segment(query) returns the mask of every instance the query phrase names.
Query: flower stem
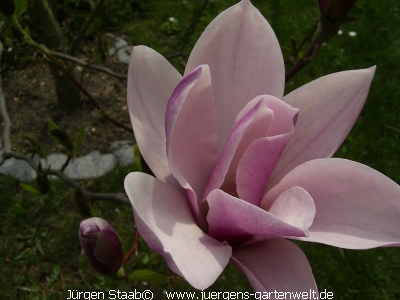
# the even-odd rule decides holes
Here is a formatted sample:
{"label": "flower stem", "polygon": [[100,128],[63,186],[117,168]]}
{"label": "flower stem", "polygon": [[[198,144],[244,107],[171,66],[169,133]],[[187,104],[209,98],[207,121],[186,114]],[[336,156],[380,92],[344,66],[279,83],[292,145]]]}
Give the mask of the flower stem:
{"label": "flower stem", "polygon": [[132,255],[136,252],[138,248],[138,244],[140,235],[138,230],[136,227],[134,241],[132,246],[130,250],[127,253],[124,258],[123,265],[127,262]]}
{"label": "flower stem", "polygon": [[305,51],[300,59],[286,72],[285,77],[285,82],[287,82],[296,74],[301,70],[310,62],[311,62],[317,51],[323,43],[325,43],[328,41],[338,33],[341,24],[345,22],[353,21],[356,19],[349,17],[340,20],[334,21],[327,18],[322,14],[320,14],[318,26],[313,38]]}

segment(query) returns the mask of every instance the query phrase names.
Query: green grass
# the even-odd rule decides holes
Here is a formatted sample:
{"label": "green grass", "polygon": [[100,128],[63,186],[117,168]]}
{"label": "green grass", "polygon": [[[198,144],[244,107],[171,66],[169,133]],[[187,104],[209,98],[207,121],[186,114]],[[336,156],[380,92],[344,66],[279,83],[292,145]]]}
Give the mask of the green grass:
{"label": "green grass", "polygon": [[[138,256],[128,262],[125,268],[127,274],[138,269],[150,269],[164,274],[169,278],[169,282],[149,282],[147,286],[140,282],[121,280],[96,274],[84,256],[80,256],[80,247],[77,232],[82,217],[72,196],[72,191],[60,183],[52,183],[50,193],[45,196],[32,196],[21,189],[16,181],[1,176],[0,217],[0,299],[67,299],[67,290],[90,291],[104,291],[110,289],[125,291],[151,289],[156,295],[155,299],[162,299],[162,291],[195,291],[185,281],[172,273],[160,256],[152,252],[141,241]],[[317,60],[300,72],[287,84],[286,93],[301,85],[326,74],[349,69],[367,68],[373,65],[378,67],[367,102],[354,128],[336,155],[371,166],[399,183],[400,179],[400,5],[397,1],[359,0],[351,14],[358,17],[358,21],[342,25],[343,34],[335,37],[323,47]],[[400,252],[398,248],[384,248],[362,251],[343,250],[318,244],[298,243],[309,258],[319,289],[334,292],[334,299],[400,299]],[[135,12],[118,0],[102,11],[104,18],[96,21],[92,30],[110,30],[125,34],[129,41],[135,44],[146,44],[166,56],[177,53],[188,26],[200,7],[201,1],[130,1],[141,4],[141,12]],[[272,25],[282,46],[290,46],[292,36],[298,43],[312,29],[317,12],[314,0],[285,0],[277,1],[254,0],[253,4],[260,9]],[[120,204],[97,202],[93,206],[93,214],[107,219],[119,234],[125,253],[132,246],[134,227],[131,208]],[[231,264],[209,291],[252,291],[246,278]],[[84,182],[86,188],[97,192],[123,192],[123,177],[135,167],[117,170],[99,180]],[[220,12],[237,1],[223,0],[210,2],[184,52],[188,53],[205,26]],[[170,61],[182,72],[186,58],[175,58]],[[169,17],[178,19],[177,24],[170,24]],[[348,31],[358,32],[356,37],[349,37]],[[125,12],[118,10],[116,6],[121,4]]]}

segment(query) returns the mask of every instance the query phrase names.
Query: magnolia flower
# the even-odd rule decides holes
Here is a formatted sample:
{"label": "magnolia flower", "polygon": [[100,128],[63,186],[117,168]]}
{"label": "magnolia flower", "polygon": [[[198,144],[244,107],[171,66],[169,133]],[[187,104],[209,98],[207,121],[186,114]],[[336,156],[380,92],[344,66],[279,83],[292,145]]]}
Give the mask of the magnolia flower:
{"label": "magnolia flower", "polygon": [[244,273],[256,291],[302,291],[317,290],[311,268],[303,252],[286,238],[321,243],[351,249],[366,249],[375,247],[400,245],[400,187],[395,182],[367,166],[343,159],[331,158],[350,131],[365,102],[375,68],[337,73],[320,78],[284,96],[284,66],[279,44],[273,30],[257,9],[248,0],[244,0],[220,14],[206,29],[196,44],[189,58],[183,78],[160,54],[144,46],[134,47],[131,57],[128,82],[128,102],[130,115],[138,145],[144,158],[156,177],[136,172],[129,174],[125,181],[125,188],[133,207],[136,225],[149,247],[163,256],[170,268],[198,289],[205,289],[213,283],[230,260]]}
{"label": "magnolia flower", "polygon": [[99,272],[104,275],[110,275],[116,273],[122,265],[123,261],[123,254],[121,244],[117,234],[109,223],[106,220],[96,217],[95,217],[84,220],[80,223],[79,236],[83,252],[88,258],[93,267]]}

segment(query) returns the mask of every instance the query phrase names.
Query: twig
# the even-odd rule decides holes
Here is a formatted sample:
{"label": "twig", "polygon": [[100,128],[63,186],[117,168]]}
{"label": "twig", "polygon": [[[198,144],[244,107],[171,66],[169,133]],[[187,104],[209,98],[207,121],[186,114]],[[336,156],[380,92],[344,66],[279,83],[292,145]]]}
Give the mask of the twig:
{"label": "twig", "polygon": [[72,158],[72,155],[68,155],[67,159],[62,166],[60,170],[62,172],[66,169],[68,165]]}
{"label": "twig", "polygon": [[16,30],[22,34],[26,42],[30,45],[44,54],[54,62],[73,83],[77,86],[94,105],[95,107],[99,109],[104,117],[111,122],[120,127],[132,133],[132,129],[131,127],[120,122],[109,116],[100,105],[95,98],[93,98],[87,90],[69,73],[63,62],[54,57],[45,46],[37,44],[23,29],[18,21],[14,16],[10,16],[12,17],[8,17],[8,21],[11,26]]}
{"label": "twig", "polygon": [[133,245],[131,248],[124,257],[123,264],[125,264],[133,254],[135,254],[138,248],[138,244],[140,236],[138,229],[136,227],[135,234]]}
{"label": "twig", "polygon": [[172,55],[167,57],[167,59],[173,58],[176,57],[184,56],[183,52],[185,48],[189,41],[190,35],[194,32],[196,24],[203,12],[207,5],[209,1],[210,0],[205,0],[202,5],[202,6],[199,11],[195,18],[194,18],[187,31],[182,44],[179,51],[176,53]]}
{"label": "twig", "polygon": [[[37,174],[39,170],[38,165],[33,158],[27,155],[11,151],[11,147],[10,132],[11,122],[9,118],[5,103],[4,95],[2,91],[2,83],[0,75],[0,106],[1,114],[3,118],[4,122],[3,141],[3,147],[0,153],[0,164],[6,159],[13,158],[27,162],[32,168]],[[116,194],[100,193],[96,193],[90,192],[84,189],[76,182],[67,176],[61,171],[49,168],[46,172],[49,175],[53,175],[57,177],[67,185],[74,189],[79,188],[86,197],[93,201],[98,200],[112,201],[116,201],[124,204],[130,206],[131,204],[127,196],[121,193]],[[2,48],[2,44],[0,41],[0,57],[1,59]]]}
{"label": "twig", "polygon": [[83,193],[84,195],[93,201],[99,200],[108,201],[115,201],[119,202],[128,206],[131,206],[131,203],[129,199],[125,194],[121,193],[116,194],[102,193],[94,193],[87,191],[84,190]]}
{"label": "twig", "polygon": [[289,70],[285,75],[285,82],[289,81],[292,77],[302,69],[309,63],[310,59],[318,45],[322,44],[318,31],[302,56]]}
{"label": "twig", "polygon": [[56,57],[71,61],[79,65],[96,70],[119,79],[127,79],[127,75],[117,73],[107,68],[100,66],[94,64],[88,63],[77,58],[66,54],[50,50],[48,50],[49,53]]}
{"label": "twig", "polygon": [[[0,153],[0,164],[6,159],[11,157],[26,161],[37,173],[39,170],[39,165],[29,156],[11,151],[11,143],[10,136],[11,122],[6,107],[4,94],[2,88],[2,78],[0,73],[0,105],[1,115],[4,121],[3,140],[3,147]],[[124,204],[130,206],[130,202],[126,195],[120,193],[118,194],[94,193],[84,190],[79,184],[68,177],[63,172],[56,170],[51,169],[47,170],[47,174],[56,176],[66,184],[71,187],[80,189],[85,196],[93,201],[97,200],[116,201]],[[133,250],[132,255],[137,249],[139,238],[138,230],[136,229],[134,241],[134,244],[131,250]],[[89,287],[80,268],[79,271],[80,275],[86,287]],[[2,42],[0,40],[0,70],[1,68],[1,59],[3,48]]]}
{"label": "twig", "polygon": [[11,158],[13,158],[26,161],[34,170],[34,171],[38,172],[38,166],[33,159],[29,156],[19,153],[12,151],[8,151],[10,152],[3,152],[2,156],[6,159]]}
{"label": "twig", "polygon": [[400,133],[400,129],[387,125],[385,125],[385,127],[395,132]]}
{"label": "twig", "polygon": [[308,41],[311,42],[312,38],[312,36],[314,36],[316,31],[318,27],[319,22],[316,22],[312,29],[310,33],[303,37],[303,38],[299,46],[297,46],[294,37],[292,37],[292,46],[290,47],[286,47],[282,46],[281,49],[284,50],[288,51],[290,55],[290,57],[284,61],[285,65],[289,63],[293,65],[294,63],[294,58],[297,57],[304,44]]}
{"label": "twig", "polygon": [[132,128],[116,120],[108,115],[100,105],[95,98],[94,99],[88,91],[70,74],[63,64],[63,63],[58,60],[52,55],[49,53],[47,49],[44,49],[44,46],[40,45],[40,46],[36,47],[37,49],[46,55],[55,63],[61,68],[64,73],[85,95],[94,105],[95,107],[99,109],[104,117],[116,125],[130,132],[132,132]]}
{"label": "twig", "polygon": [[[115,201],[130,206],[131,204],[127,196],[121,193],[116,194],[100,193],[96,193],[90,192],[84,189],[76,182],[67,176],[63,172],[54,169],[50,169],[45,171],[49,175],[53,175],[59,178],[63,182],[67,185],[72,188],[79,188],[86,197],[93,201],[100,200],[111,201]],[[30,165],[35,172],[38,172],[38,166],[34,160],[29,156],[19,153],[13,151],[5,152],[3,151],[2,157],[5,159],[12,158],[25,161]]]}
{"label": "twig", "polygon": [[[289,70],[285,75],[285,82],[289,81],[292,77],[307,65],[312,59],[316,51],[321,45],[329,40],[338,33],[341,24],[345,22],[354,21],[354,18],[348,17],[337,21],[333,21],[327,18],[321,13],[320,16],[316,31],[313,38],[305,51],[302,56]],[[297,50],[297,54],[300,49],[300,47]],[[300,46],[304,44],[302,43]]]}
{"label": "twig", "polygon": [[182,53],[189,40],[190,35],[194,32],[195,26],[197,22],[202,14],[209,1],[210,0],[205,0],[197,15],[192,22],[189,27],[185,37],[182,45],[179,52]]}
{"label": "twig", "polygon": [[81,29],[78,33],[73,39],[71,43],[70,54],[74,55],[77,49],[78,49],[83,37],[94,18],[98,10],[105,0],[98,0],[94,7],[93,8],[89,16],[85,22]]}
{"label": "twig", "polygon": [[[11,125],[11,121],[8,114],[6,106],[5,98],[2,87],[2,78],[0,73],[0,108],[2,117],[4,121],[3,138],[3,147],[2,152],[5,153],[9,152],[11,150],[10,131]],[[3,50],[3,45],[1,41],[0,42],[0,70],[1,68],[1,58]],[[0,159],[0,165],[3,161],[3,159],[1,156]]]}
{"label": "twig", "polygon": [[58,177],[59,179],[72,188],[79,188],[86,197],[93,201],[100,200],[112,201],[116,201],[122,203],[126,205],[131,206],[131,204],[128,198],[128,197],[123,194],[119,193],[118,194],[96,193],[90,192],[84,189],[76,182],[68,177],[62,172],[58,170],[51,169],[46,172],[50,175],[54,175]]}

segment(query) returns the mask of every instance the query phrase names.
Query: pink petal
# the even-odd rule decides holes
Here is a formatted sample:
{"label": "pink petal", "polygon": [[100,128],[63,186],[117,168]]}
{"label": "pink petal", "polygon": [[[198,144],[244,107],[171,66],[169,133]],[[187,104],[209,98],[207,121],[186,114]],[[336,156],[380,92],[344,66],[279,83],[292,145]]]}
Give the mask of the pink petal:
{"label": "pink petal", "polygon": [[260,138],[256,140],[249,146],[241,159],[236,171],[236,190],[239,197],[244,200],[254,205],[259,206],[264,193],[265,186],[273,171],[275,166],[278,161],[287,142],[290,138],[293,132],[287,133],[289,134],[272,137]]}
{"label": "pink petal", "polygon": [[178,190],[147,174],[135,172],[128,175],[125,180],[125,189],[133,207],[136,225],[141,235],[149,247],[162,255],[171,269],[178,274],[182,276],[193,286],[198,289],[206,289],[215,281],[227,264],[231,255],[231,247],[214,239],[207,235],[197,226],[187,201]]}
{"label": "pink petal", "polygon": [[127,88],[128,105],[131,120],[136,140],[143,156],[150,168],[159,179],[177,187],[179,184],[171,174],[169,170],[168,161],[166,156],[165,121],[165,114],[168,101],[175,87],[180,81],[182,77],[166,59],[150,48],[143,46],[133,47],[128,75]]}
{"label": "pink petal", "polygon": [[[256,116],[263,102],[261,101],[260,97],[257,97],[258,101],[251,103],[255,105],[250,109],[241,117],[240,121],[236,124],[229,137],[225,144],[221,154],[204,192],[202,199],[205,200],[209,192],[213,191],[212,190],[220,188],[224,182],[226,174],[227,174],[236,151],[247,129]],[[226,179],[225,185],[229,187],[234,189],[232,192],[235,192],[235,179],[232,175],[231,178]]]}
{"label": "pink petal", "polygon": [[[296,245],[289,241],[282,239],[261,242],[245,246],[234,248],[233,255],[231,260],[244,274],[247,277],[255,292],[270,292],[267,298],[258,297],[258,299],[289,299],[290,295],[286,293],[286,297],[282,294],[286,292],[297,292],[312,293],[305,297],[300,296],[295,299],[318,299],[318,291],[309,262],[303,252]],[[275,290],[278,293],[274,294]]]}
{"label": "pink petal", "polygon": [[[171,172],[187,192],[194,214],[200,224],[199,210],[197,199],[201,200],[205,188],[218,159],[218,150],[217,123],[214,99],[212,91],[210,74],[208,66],[200,66],[183,78],[174,91],[167,106],[166,123],[166,133],[167,155]],[[205,214],[202,219],[205,221]]]}
{"label": "pink petal", "polygon": [[312,225],[309,229],[310,236],[300,240],[322,243],[339,247],[353,249],[364,249],[385,246],[400,246],[400,186],[386,176],[367,166],[355,162],[342,159],[333,158],[329,159],[318,159],[307,162],[297,167],[289,173],[274,187],[265,195],[262,201],[262,206],[266,209],[285,191],[295,186],[302,187],[310,194],[314,201],[316,209],[316,214]]}
{"label": "pink petal", "polygon": [[312,198],[308,192],[302,188],[297,186],[289,189],[281,194],[273,203],[269,210],[269,212],[277,217],[281,220],[289,224],[303,229],[308,236],[308,228],[312,225],[316,210],[314,202]]}
{"label": "pink petal", "polygon": [[367,69],[341,72],[322,77],[303,86],[284,97],[285,101],[294,107],[300,108],[298,119],[295,129],[295,133],[288,143],[268,183],[268,188],[272,187],[291,170],[295,167],[311,159],[331,157],[336,151],[347,136],[354,124],[366,100],[371,82],[375,71],[375,67]]}
{"label": "pink petal", "polygon": [[99,229],[101,231],[109,231],[115,233],[115,232],[112,226],[105,220],[101,218],[97,217],[93,217],[84,220],[80,222],[80,227],[86,226],[89,225],[96,225]]}
{"label": "pink petal", "polygon": [[227,176],[229,178],[230,173],[235,172],[237,186],[236,191],[240,198],[258,206],[262,198],[266,184],[276,165],[288,141],[294,133],[294,125],[298,110],[293,108],[277,98],[270,96],[264,96],[263,100],[266,106],[273,112],[272,119],[272,123],[267,137],[258,138],[262,133],[257,136],[255,128],[260,128],[264,124],[259,124],[256,117],[252,122],[246,132],[240,144],[233,160]]}
{"label": "pink petal", "polygon": [[217,107],[219,138],[219,150],[222,148],[234,125],[236,116],[250,100],[259,95],[269,94],[282,99],[284,87],[284,68],[283,59],[278,41],[271,27],[262,15],[248,0],[244,0],[221,13],[205,30],[194,47],[187,64],[185,74],[190,72],[199,65],[205,64],[209,65],[213,84],[213,89]]}
{"label": "pink petal", "polygon": [[[245,115],[254,108],[259,101],[261,103],[254,117],[248,125],[237,147],[224,180],[224,183],[220,189],[232,193],[237,193],[236,181],[238,165],[249,146],[259,138],[268,136],[271,129],[274,118],[274,111],[270,109],[267,105],[266,97],[275,98],[271,96],[259,96],[248,103],[245,107],[239,114],[236,121],[237,125]],[[252,199],[241,198],[254,204],[258,204],[261,200],[262,194],[261,197],[252,202]],[[269,148],[263,150],[268,153]],[[262,188],[264,191],[265,182]],[[254,180],[254,176],[251,176],[252,180]],[[261,158],[259,157],[251,157],[254,158]],[[279,101],[283,103],[281,100],[277,99]]]}
{"label": "pink petal", "polygon": [[[294,236],[307,236],[307,228],[295,226],[300,225],[307,224],[309,219],[314,216],[307,205],[304,209],[298,204],[297,216],[291,215],[292,219],[283,213],[279,213],[295,225],[293,225],[278,218],[279,217],[247,202],[232,196],[220,190],[213,190],[208,196],[207,201],[209,208],[207,219],[209,226],[209,235],[221,241],[228,241],[231,245],[240,244],[250,240],[254,235],[263,235],[257,239],[272,239],[277,237]],[[280,201],[288,203],[297,201],[295,200],[286,198]],[[301,220],[304,217],[306,221]]]}

